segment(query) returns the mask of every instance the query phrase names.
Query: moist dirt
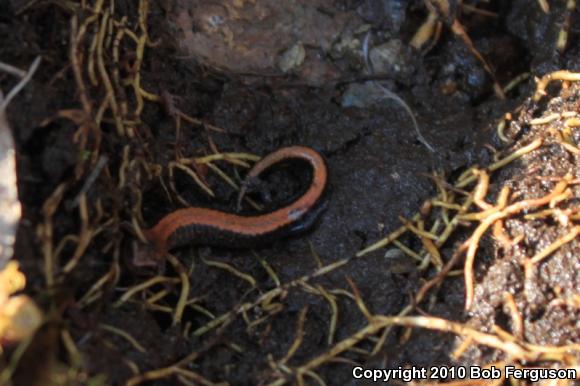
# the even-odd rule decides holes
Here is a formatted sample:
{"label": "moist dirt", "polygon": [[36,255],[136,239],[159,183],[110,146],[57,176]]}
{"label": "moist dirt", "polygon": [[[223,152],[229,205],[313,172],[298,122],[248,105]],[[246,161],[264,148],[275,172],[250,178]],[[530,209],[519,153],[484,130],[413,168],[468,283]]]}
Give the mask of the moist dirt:
{"label": "moist dirt", "polygon": [[[76,268],[47,292],[38,224],[43,221],[43,204],[61,183],[73,184],[53,220],[55,241],[79,229],[78,210],[73,203],[83,184],[73,177],[80,156],[74,138],[79,125],[58,113],[80,106],[69,57],[70,9],[41,1],[20,11],[23,1],[0,2],[0,60],[24,68],[38,55],[43,55],[41,70],[6,111],[17,145],[19,192],[24,208],[15,254],[28,278],[27,290],[45,310],[52,305],[48,324],[37,334],[37,347],[45,347],[45,360],[37,361],[31,351],[21,359],[16,384],[37,384],[58,363],[66,363],[58,327],[66,324],[90,374],[105,374],[105,384],[123,384],[135,373],[166,367],[197,351],[188,369],[208,380],[236,385],[266,384],[280,377],[273,363],[287,356],[305,312],[302,341],[286,364],[291,368],[309,361],[365,326],[367,321],[354,299],[339,294],[356,290],[371,314],[397,315],[432,273],[421,272],[397,247],[379,250],[305,284],[289,288],[271,304],[242,312],[227,324],[203,334],[192,334],[211,320],[277,287],[355,253],[401,226],[400,217],[410,219],[437,190],[429,176],[436,172],[452,181],[470,166],[491,164],[497,151],[545,137],[548,127],[528,123],[539,116],[580,110],[578,85],[562,91],[552,87],[543,102],[533,102],[534,78],[558,69],[578,70],[580,50],[578,30],[571,28],[568,47],[562,54],[553,48],[567,10],[557,2],[547,15],[532,1],[492,1],[481,5],[494,16],[463,12],[459,18],[478,50],[495,69],[495,81],[504,86],[523,72],[532,74],[500,98],[494,93],[493,80],[465,44],[445,23],[439,40],[422,53],[407,44],[428,13],[420,1],[386,1],[389,12],[370,1],[292,1],[277,9],[274,1],[238,8],[228,1],[205,2],[163,1],[149,4],[148,32],[155,44],[147,48],[141,70],[142,88],[165,98],[162,103],[145,101],[135,147],[150,161],[164,166],[178,157],[201,157],[214,151],[265,154],[280,147],[299,144],[316,148],[327,160],[332,190],[328,208],[315,228],[305,236],[280,241],[261,249],[242,251],[194,246],[173,251],[191,275],[190,297],[198,307],[187,308],[179,325],[173,325],[171,314],[136,302],[114,306],[123,290],[157,275],[176,276],[172,265],[145,269],[133,265],[130,244],[135,236],[119,227],[103,228],[100,238],[90,245]],[[509,249],[490,237],[483,238],[475,267],[475,308],[465,313],[463,275],[448,278],[438,287],[436,301],[428,306],[428,314],[489,331],[497,325],[507,330],[514,327],[502,299],[505,292],[514,293],[529,343],[559,345],[579,343],[578,310],[553,303],[556,297],[578,296],[580,244],[575,239],[526,278],[520,260],[564,235],[561,224],[550,218],[527,219],[516,216],[503,224],[510,239],[525,233],[527,241]],[[452,354],[460,342],[451,334],[394,327],[379,352],[367,357],[377,340],[367,340],[315,371],[329,385],[355,385],[350,373],[354,363],[376,367],[486,364],[502,358],[502,352],[474,345],[458,359]],[[579,179],[579,157],[554,144],[494,174],[488,196],[492,203],[506,183],[520,199],[537,198],[550,192],[546,179],[567,174]],[[176,171],[175,188],[187,203],[234,212],[237,191],[203,167],[198,170],[216,193],[210,198],[184,172]],[[165,214],[182,206],[156,179],[134,182],[142,194],[143,226],[151,226]],[[266,208],[290,201],[308,183],[308,173],[291,166],[268,176],[271,200]],[[77,301],[109,269],[112,258],[107,245],[111,240],[121,245],[119,281],[89,307],[79,307]],[[120,193],[101,175],[87,194],[90,202],[100,198],[114,203],[121,220],[129,221],[135,198],[128,189]],[[115,175],[123,161],[123,142],[115,137],[113,123],[104,120],[101,151],[108,159],[102,175]],[[405,101],[414,112],[421,134],[435,151],[431,152],[420,140],[407,111],[398,102],[375,91],[380,84]],[[332,289],[338,311],[332,345],[328,343],[333,312],[327,299],[309,287]],[[520,112],[505,132],[511,141],[507,146],[496,135],[499,118],[516,109]],[[467,225],[440,249],[445,261],[473,229]],[[100,327],[106,324],[128,332],[145,351]],[[374,31],[370,46],[375,72],[369,73],[363,45],[367,32]],[[117,12],[130,16],[138,13],[136,1],[116,1]],[[202,122],[174,127],[176,109]],[[226,263],[254,279],[252,283],[207,261]],[[157,289],[169,291],[167,303],[176,303],[180,288],[168,284]],[[413,249],[421,248],[418,239],[405,235],[399,240]],[[244,171],[226,163],[222,170],[230,176]],[[148,382],[152,385],[177,384],[169,377]],[[0,85],[8,87],[13,80],[0,72]],[[579,185],[571,187],[578,205]]]}

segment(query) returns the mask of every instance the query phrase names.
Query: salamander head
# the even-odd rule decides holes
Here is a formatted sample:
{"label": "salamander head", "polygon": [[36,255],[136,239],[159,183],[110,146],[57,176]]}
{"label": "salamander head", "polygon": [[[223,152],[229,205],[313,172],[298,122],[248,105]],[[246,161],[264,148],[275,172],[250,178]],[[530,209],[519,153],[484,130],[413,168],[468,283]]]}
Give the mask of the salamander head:
{"label": "salamander head", "polygon": [[289,214],[289,216],[294,218],[298,221],[292,225],[290,229],[290,234],[300,234],[307,231],[312,228],[319,218],[321,214],[325,212],[328,206],[328,199],[322,199],[320,203],[317,204],[317,206],[308,210],[293,209]]}

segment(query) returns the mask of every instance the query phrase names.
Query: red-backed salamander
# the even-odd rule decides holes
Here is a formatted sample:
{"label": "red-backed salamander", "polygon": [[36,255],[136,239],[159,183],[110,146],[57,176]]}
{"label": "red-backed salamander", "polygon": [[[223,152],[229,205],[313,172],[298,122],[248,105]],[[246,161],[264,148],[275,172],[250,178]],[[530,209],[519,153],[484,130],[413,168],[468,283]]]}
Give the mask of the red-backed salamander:
{"label": "red-backed salamander", "polygon": [[[302,146],[292,146],[279,149],[266,156],[254,165],[248,173],[245,182],[256,179],[266,170],[278,163],[295,160],[307,162],[313,171],[311,181],[306,191],[289,205],[265,214],[246,216],[198,207],[190,207],[176,210],[163,217],[155,226],[144,231],[145,237],[157,253],[161,254],[174,248],[190,244],[220,246],[231,248],[249,248],[262,245],[284,237],[300,233],[311,227],[326,207],[325,195],[328,183],[328,171],[323,157],[313,149]],[[246,192],[246,182],[240,193],[239,202]]]}

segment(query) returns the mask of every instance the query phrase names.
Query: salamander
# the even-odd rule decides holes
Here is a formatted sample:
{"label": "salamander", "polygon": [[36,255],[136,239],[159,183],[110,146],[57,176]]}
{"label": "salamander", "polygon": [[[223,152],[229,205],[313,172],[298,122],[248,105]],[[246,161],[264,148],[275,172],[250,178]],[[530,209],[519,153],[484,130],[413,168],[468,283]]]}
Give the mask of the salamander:
{"label": "salamander", "polygon": [[[191,244],[217,246],[231,248],[250,248],[267,244],[279,239],[304,232],[312,226],[326,207],[325,195],[328,185],[328,172],[324,158],[313,149],[303,146],[292,146],[279,149],[269,154],[256,163],[247,174],[245,182],[256,179],[265,171],[275,165],[286,161],[299,160],[307,162],[312,170],[312,177],[305,192],[288,205],[268,213],[248,216],[200,207],[189,207],[176,210],[166,215],[153,227],[144,231],[145,237],[158,254],[178,247]],[[238,201],[244,196],[247,184],[243,184]]]}

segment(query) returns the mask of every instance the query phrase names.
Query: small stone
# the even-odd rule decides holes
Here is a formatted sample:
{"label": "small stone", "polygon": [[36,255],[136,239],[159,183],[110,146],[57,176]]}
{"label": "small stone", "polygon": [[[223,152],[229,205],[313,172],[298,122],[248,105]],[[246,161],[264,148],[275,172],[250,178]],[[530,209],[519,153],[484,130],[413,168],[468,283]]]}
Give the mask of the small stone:
{"label": "small stone", "polygon": [[372,48],[369,54],[369,57],[373,67],[375,74],[389,74],[401,72],[405,67],[408,61],[405,55],[405,52],[403,48],[403,43],[397,39],[392,39],[385,43],[379,45]]}
{"label": "small stone", "polygon": [[281,54],[278,63],[279,68],[285,73],[287,73],[299,67],[304,62],[306,54],[303,44],[300,42],[298,42]]}
{"label": "small stone", "polygon": [[351,107],[362,108],[377,107],[383,103],[385,99],[385,93],[375,82],[366,82],[364,83],[354,83],[349,85],[342,97],[341,105],[346,108]]}

